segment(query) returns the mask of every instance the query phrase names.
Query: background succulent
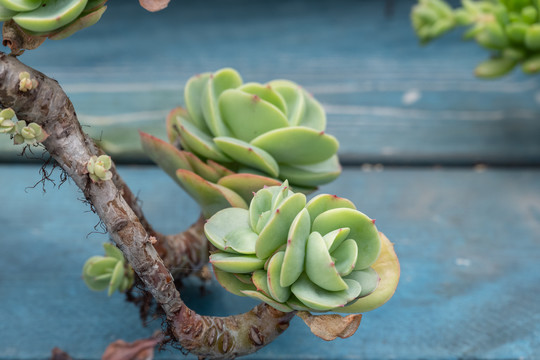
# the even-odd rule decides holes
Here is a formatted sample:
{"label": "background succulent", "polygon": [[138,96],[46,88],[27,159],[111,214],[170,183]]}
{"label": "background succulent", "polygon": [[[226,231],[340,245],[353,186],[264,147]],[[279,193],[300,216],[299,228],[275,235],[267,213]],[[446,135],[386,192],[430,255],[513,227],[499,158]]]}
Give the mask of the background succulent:
{"label": "background succulent", "polygon": [[399,264],[391,245],[385,237],[381,238],[373,221],[355,208],[354,204],[348,200],[327,194],[317,196],[307,203],[305,195],[292,192],[285,181],[281,186],[274,186],[259,190],[253,198],[248,209],[230,208],[222,210],[210,218],[204,228],[208,240],[218,249],[210,257],[218,281],[229,291],[238,295],[252,297],[263,301],[281,311],[303,310],[314,311],[362,312],[372,310],[387,301],[393,294],[399,278]]}
{"label": "background succulent", "polygon": [[109,297],[115,291],[125,292],[132,287],[134,280],[134,271],[127,263],[121,251],[115,246],[109,243],[103,244],[105,251],[105,256],[93,256],[87,260],[83,267],[82,274],[84,282],[91,290],[98,291],[108,290]]}
{"label": "background succulent", "polygon": [[442,0],[421,0],[413,8],[411,16],[414,29],[422,42],[426,43],[442,35],[457,26],[470,26],[469,30],[465,34],[465,39],[473,39],[481,46],[492,51],[492,57],[478,65],[475,71],[476,76],[487,78],[501,76],[512,70],[516,65],[521,64],[522,70],[526,73],[535,73],[540,71],[540,25],[539,21],[540,1],[536,0],[483,0],[479,1],[467,0],[462,0],[462,7],[453,9]]}
{"label": "background succulent", "polygon": [[22,29],[30,35],[39,36],[44,36],[54,39],[62,39],[71,35],[75,32],[94,24],[99,20],[106,9],[104,5],[107,0],[0,0],[0,21],[12,20]]}
{"label": "background succulent", "polygon": [[317,186],[332,181],[340,174],[341,170],[337,157],[338,142],[334,137],[325,133],[326,117],[322,106],[304,90],[292,82],[285,80],[275,80],[267,84],[249,83],[244,84],[239,74],[231,69],[222,69],[212,74],[206,73],[191,78],[186,85],[184,94],[187,110],[176,108],[168,115],[167,124],[169,140],[174,146],[141,132],[142,143],[146,154],[180,184],[201,206],[205,215],[210,216],[223,208],[232,206],[246,208],[254,193],[265,185],[278,185],[287,178],[294,190],[306,192],[314,191]]}

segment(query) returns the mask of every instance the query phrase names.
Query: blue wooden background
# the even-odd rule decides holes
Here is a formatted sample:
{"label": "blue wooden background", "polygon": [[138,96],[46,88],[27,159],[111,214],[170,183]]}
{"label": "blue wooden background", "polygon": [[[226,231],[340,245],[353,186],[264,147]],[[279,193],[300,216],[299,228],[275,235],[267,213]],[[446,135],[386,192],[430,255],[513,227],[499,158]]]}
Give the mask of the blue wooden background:
{"label": "blue wooden background", "polygon": [[[163,173],[148,164],[138,145],[137,128],[164,136],[164,117],[171,108],[183,104],[182,86],[191,75],[228,66],[236,67],[248,82],[287,77],[303,85],[323,103],[328,113],[328,131],[340,138],[340,155],[346,165],[343,176],[320,190],[352,199],[360,209],[377,220],[377,225],[395,244],[402,266],[402,277],[396,295],[387,305],[365,315],[359,331],[351,338],[328,343],[314,337],[301,321],[295,320],[285,335],[250,358],[263,359],[536,359],[540,350],[540,124],[540,79],[516,73],[496,81],[474,80],[471,69],[488,54],[472,44],[460,42],[458,32],[421,49],[410,28],[408,14],[413,1],[305,1],[213,0],[193,2],[174,0],[166,11],[153,14],[141,10],[136,1],[114,0],[100,23],[64,41],[45,43],[40,49],[23,54],[21,60],[56,78],[65,88],[87,130],[102,142],[122,165],[119,171],[143,201],[145,211],[161,232],[177,232],[196,219],[197,206]],[[106,234],[89,234],[98,220],[78,199],[82,196],[70,182],[58,190],[47,184],[47,193],[29,187],[40,179],[39,166],[16,155],[19,149],[0,137],[0,301],[0,359],[46,359],[54,346],[59,346],[78,359],[99,359],[107,344],[119,338],[131,341],[150,334],[161,325],[158,320],[143,328],[134,306],[125,303],[121,295],[108,296],[86,290],[79,272],[87,257],[100,253]],[[254,302],[230,295],[213,282],[208,296],[199,298],[199,285],[195,279],[182,292],[188,304],[204,314],[226,315],[247,310]],[[178,352],[170,349],[157,355],[158,359],[182,358]]]}

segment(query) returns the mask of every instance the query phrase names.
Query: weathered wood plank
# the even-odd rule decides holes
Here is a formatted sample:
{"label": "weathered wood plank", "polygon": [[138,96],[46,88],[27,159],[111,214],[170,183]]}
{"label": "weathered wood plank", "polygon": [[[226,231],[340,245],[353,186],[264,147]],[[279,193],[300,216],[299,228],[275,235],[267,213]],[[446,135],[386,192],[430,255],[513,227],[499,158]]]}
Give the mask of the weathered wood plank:
{"label": "weathered wood plank", "polygon": [[[59,80],[75,103],[78,113],[92,135],[115,144],[111,150],[132,160],[142,160],[136,131],[139,127],[163,137],[164,116],[171,108],[183,104],[182,86],[191,75],[228,66],[236,67],[248,81],[265,81],[277,78],[289,78],[305,86],[326,106],[329,120],[328,131],[341,139],[341,158],[350,164],[363,162],[468,164],[480,162],[499,164],[540,164],[540,106],[540,87],[537,78],[516,73],[501,80],[489,81],[473,79],[472,68],[488,54],[473,44],[460,42],[460,34],[455,33],[424,48],[419,46],[409,24],[409,10],[414,1],[396,1],[393,15],[387,14],[385,1],[328,1],[282,0],[269,2],[245,0],[226,1],[210,0],[202,2],[173,2],[166,11],[153,14],[146,12],[134,1],[117,1],[109,3],[109,9],[99,24],[63,41],[50,41],[38,50],[24,54],[21,59]],[[6,140],[0,138],[0,159],[13,159],[14,151]]]}
{"label": "weathered wood plank", "polygon": [[[314,337],[300,321],[294,321],[290,329],[273,344],[254,355],[252,359],[445,359],[468,358],[497,359],[534,359],[540,351],[540,262],[540,170],[517,170],[457,168],[453,169],[415,169],[386,167],[383,171],[366,171],[348,168],[338,180],[321,190],[351,198],[362,211],[377,219],[377,225],[395,244],[402,266],[402,279],[395,296],[386,306],[365,315],[359,331],[353,338],[327,343]],[[0,170],[1,236],[0,273],[0,360],[45,359],[53,346],[60,346],[79,359],[99,359],[106,344],[120,337],[130,341],[149,334],[161,325],[158,320],[145,329],[140,325],[135,308],[123,302],[122,296],[116,295],[109,299],[104,294],[88,291],[80,278],[80,270],[86,258],[101,251],[101,243],[108,239],[104,235],[90,234],[98,219],[76,198],[80,196],[72,184],[66,184],[59,191],[47,185],[48,192],[44,196],[39,188],[25,192],[25,188],[40,179],[37,166],[2,166]],[[197,217],[195,204],[165,175],[153,167],[120,167],[121,174],[143,201],[147,215],[161,231],[172,232],[185,227]],[[226,293],[214,283],[209,287],[210,294],[200,300],[198,284],[193,284],[184,291],[187,303],[205,314],[229,314],[246,310],[253,302]],[[159,354],[158,359],[179,358],[173,350]]]}

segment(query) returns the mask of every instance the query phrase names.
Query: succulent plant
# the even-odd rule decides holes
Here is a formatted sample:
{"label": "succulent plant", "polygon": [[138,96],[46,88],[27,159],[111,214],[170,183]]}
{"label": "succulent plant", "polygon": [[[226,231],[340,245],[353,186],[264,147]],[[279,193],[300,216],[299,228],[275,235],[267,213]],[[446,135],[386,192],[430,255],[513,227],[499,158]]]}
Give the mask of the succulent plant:
{"label": "succulent plant", "polygon": [[8,108],[0,111],[0,134],[2,133],[6,133],[10,134],[14,132],[16,123],[12,120],[15,115],[14,111],[10,108]]}
{"label": "succulent plant", "polygon": [[217,211],[230,206],[247,208],[253,192],[265,185],[277,185],[287,179],[296,191],[311,192],[319,185],[327,183],[339,176],[341,169],[337,157],[338,142],[334,137],[325,133],[326,117],[322,106],[310,95],[296,84],[286,80],[275,80],[267,84],[249,83],[243,84],[241,77],[235,70],[226,68],[213,73],[206,73],[192,77],[187,83],[184,94],[187,110],[176,108],[168,115],[167,124],[169,141],[181,150],[147,134],[141,133],[142,142],[145,152],[188,192],[201,206],[205,215],[209,216]]}
{"label": "succulent plant", "polygon": [[56,40],[65,38],[71,35],[75,32],[94,24],[99,20],[106,9],[105,2],[108,0],[0,0],[0,21],[4,21],[12,19],[18,26],[30,35],[48,37]]}
{"label": "succulent plant", "polygon": [[30,90],[35,89],[38,85],[38,83],[36,79],[31,78],[29,73],[27,72],[21,72],[19,75],[20,82],[19,85],[19,90],[23,92],[26,92]]}
{"label": "succulent plant", "polygon": [[92,181],[97,182],[109,180],[112,178],[112,173],[110,170],[112,163],[110,156],[106,155],[102,155],[98,157],[93,155],[87,163],[87,169],[90,177]]}
{"label": "succulent plant", "polygon": [[124,292],[131,288],[134,282],[134,271],[125,260],[121,251],[115,246],[106,242],[103,246],[105,250],[105,256],[93,256],[86,261],[83,267],[82,274],[85,283],[92,291],[101,291],[108,289],[109,297],[116,290]]}
{"label": "succulent plant", "polygon": [[35,145],[45,140],[49,135],[36,123],[31,123],[27,125],[25,121],[21,120],[16,123],[14,128],[12,131],[13,138],[16,145],[25,143],[29,145]]}
{"label": "succulent plant", "polygon": [[351,201],[328,194],[318,195],[307,203],[305,195],[291,191],[285,181],[281,186],[273,186],[259,190],[253,198],[248,209],[230,208],[219,211],[209,219],[204,228],[207,239],[218,249],[210,257],[216,277],[223,287],[234,294],[256,298],[282,311],[304,310],[311,311],[362,312],[371,310],[383,304],[393,295],[399,278],[399,263],[388,240],[379,234],[373,220],[357,210]]}
{"label": "succulent plant", "polygon": [[469,26],[470,28],[465,34],[465,39],[473,39],[481,46],[492,51],[492,57],[476,66],[475,74],[480,77],[491,78],[504,75],[513,69],[516,65],[521,64],[522,70],[526,73],[535,73],[540,71],[540,2],[536,0],[462,0],[462,8],[453,9],[442,0],[421,0],[413,8],[411,16],[414,29],[422,42],[426,43],[437,37],[458,26]]}

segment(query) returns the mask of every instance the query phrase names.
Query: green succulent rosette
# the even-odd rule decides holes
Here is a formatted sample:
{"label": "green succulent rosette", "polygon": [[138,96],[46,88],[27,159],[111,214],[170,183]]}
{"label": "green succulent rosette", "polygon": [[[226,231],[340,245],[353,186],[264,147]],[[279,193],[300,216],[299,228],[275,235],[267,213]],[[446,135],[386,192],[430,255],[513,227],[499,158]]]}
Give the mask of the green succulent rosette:
{"label": "green succulent rosette", "polygon": [[348,200],[331,195],[320,195],[307,202],[304,194],[291,191],[285,181],[281,186],[269,187],[259,190],[253,198],[248,209],[232,208],[221,210],[209,219],[204,228],[207,239],[218,249],[209,257],[217,279],[224,288],[237,295],[251,297],[262,301],[281,311],[303,310],[312,312],[333,311],[337,312],[358,313],[372,310],[383,304],[393,295],[399,279],[399,263],[391,244],[376,228],[374,221],[356,209],[353,203]]}
{"label": "green succulent rosette", "polygon": [[51,39],[57,40],[65,38],[80,30],[90,26],[99,21],[106,8],[105,4],[107,0],[0,0],[0,21],[13,20],[19,27],[30,35],[47,37]]}
{"label": "green succulent rosette", "polygon": [[94,256],[88,259],[83,266],[82,275],[84,281],[88,288],[94,291],[102,291],[108,289],[109,297],[115,291],[124,292],[128,290],[133,286],[134,280],[134,272],[130,265],[126,262],[122,252],[112,244],[106,243],[103,244],[105,251],[105,256]]}
{"label": "green succulent rosette", "polygon": [[491,52],[492,56],[487,60],[482,62],[476,67],[475,72],[478,77],[495,78],[506,74],[520,64],[524,73],[535,73],[540,71],[540,0],[462,0],[462,7],[453,10],[444,0],[419,0],[418,4],[413,7],[411,15],[412,24],[416,33],[422,42],[426,43],[459,26],[468,26],[469,28],[463,37],[467,39],[474,39],[478,44]]}
{"label": "green succulent rosette", "polygon": [[180,108],[174,109],[167,118],[167,127],[170,144],[141,132],[142,145],[146,154],[161,167],[197,201],[207,217],[224,208],[232,206],[246,208],[255,192],[265,186],[275,186],[287,179],[294,190],[308,193],[340,176],[341,168],[336,153],[339,145],[335,137],[325,133],[326,117],[322,106],[310,95],[295,83],[285,80],[275,80],[266,84],[244,83],[236,70],[226,68],[213,73],[207,73],[195,76],[188,81],[184,91],[187,110]]}

